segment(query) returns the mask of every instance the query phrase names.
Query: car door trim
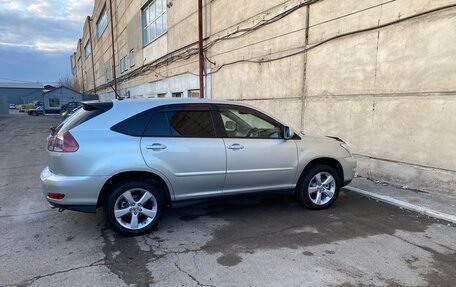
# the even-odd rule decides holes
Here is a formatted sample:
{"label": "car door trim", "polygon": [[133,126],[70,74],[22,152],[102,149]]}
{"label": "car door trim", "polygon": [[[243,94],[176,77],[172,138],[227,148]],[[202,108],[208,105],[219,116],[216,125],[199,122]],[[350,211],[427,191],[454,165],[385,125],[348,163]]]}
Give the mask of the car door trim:
{"label": "car door trim", "polygon": [[175,173],[173,174],[177,177],[182,177],[197,176],[214,175],[223,175],[225,174],[225,170],[221,170],[223,171],[216,171],[198,172],[189,172]]}
{"label": "car door trim", "polygon": [[270,168],[252,169],[233,170],[227,170],[227,174],[234,174],[243,173],[262,172],[267,172],[284,171],[293,170],[293,168],[289,167],[285,167],[281,168]]}

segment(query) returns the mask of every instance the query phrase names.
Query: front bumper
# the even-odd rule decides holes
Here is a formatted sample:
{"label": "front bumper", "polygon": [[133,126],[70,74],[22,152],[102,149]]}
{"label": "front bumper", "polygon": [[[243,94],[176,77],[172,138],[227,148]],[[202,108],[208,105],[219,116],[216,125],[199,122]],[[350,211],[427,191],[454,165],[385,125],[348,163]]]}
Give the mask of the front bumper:
{"label": "front bumper", "polygon": [[[87,212],[95,212],[97,204],[98,197],[102,187],[109,177],[105,176],[67,176],[57,175],[51,172],[47,166],[41,173],[40,177],[43,188],[43,193],[47,201],[53,206],[59,208]],[[63,199],[57,199],[49,198],[48,193],[57,193],[65,195]]]}
{"label": "front bumper", "polygon": [[350,157],[344,158],[338,161],[341,163],[343,169],[344,177],[344,186],[349,184],[355,176],[356,172],[357,163],[356,159],[352,156]]}

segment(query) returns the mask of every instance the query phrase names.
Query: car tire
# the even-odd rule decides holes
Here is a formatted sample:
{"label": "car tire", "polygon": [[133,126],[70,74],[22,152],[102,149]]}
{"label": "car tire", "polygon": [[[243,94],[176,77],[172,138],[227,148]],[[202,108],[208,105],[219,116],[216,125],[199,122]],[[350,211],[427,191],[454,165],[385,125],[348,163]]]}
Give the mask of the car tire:
{"label": "car tire", "polygon": [[297,197],[301,204],[310,209],[319,210],[329,208],[337,199],[341,185],[341,180],[339,175],[333,167],[322,164],[311,166],[305,173],[300,181],[297,192]]}
{"label": "car tire", "polygon": [[32,112],[31,115],[33,116],[37,116],[37,113],[36,112]]}
{"label": "car tire", "polygon": [[129,236],[134,236],[144,234],[149,232],[157,226],[161,219],[165,205],[163,191],[159,184],[153,181],[142,181],[136,180],[122,183],[116,186],[110,194],[106,198],[104,204],[104,210],[106,219],[111,228],[117,232]]}

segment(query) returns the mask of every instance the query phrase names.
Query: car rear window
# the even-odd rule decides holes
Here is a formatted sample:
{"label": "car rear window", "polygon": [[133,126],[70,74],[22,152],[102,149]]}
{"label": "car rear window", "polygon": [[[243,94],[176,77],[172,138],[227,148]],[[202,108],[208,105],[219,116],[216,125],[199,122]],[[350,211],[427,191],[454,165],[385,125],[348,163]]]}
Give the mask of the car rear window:
{"label": "car rear window", "polygon": [[89,120],[109,110],[113,106],[112,102],[108,102],[104,103],[83,104],[83,108],[79,109],[72,115],[60,124],[55,130],[54,134],[60,133],[64,133]]}

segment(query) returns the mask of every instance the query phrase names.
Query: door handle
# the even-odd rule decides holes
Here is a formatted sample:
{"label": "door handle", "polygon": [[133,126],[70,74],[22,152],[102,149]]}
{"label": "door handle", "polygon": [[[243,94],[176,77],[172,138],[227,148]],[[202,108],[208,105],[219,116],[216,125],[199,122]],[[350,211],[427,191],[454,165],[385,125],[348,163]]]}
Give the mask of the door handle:
{"label": "door handle", "polygon": [[147,149],[156,150],[154,151],[162,150],[167,148],[167,146],[159,143],[154,143],[150,145],[147,145],[146,147]]}
{"label": "door handle", "polygon": [[239,150],[244,148],[244,146],[236,143],[231,145],[230,145],[226,148],[234,150]]}

